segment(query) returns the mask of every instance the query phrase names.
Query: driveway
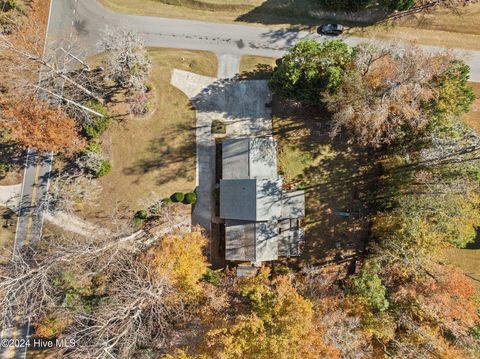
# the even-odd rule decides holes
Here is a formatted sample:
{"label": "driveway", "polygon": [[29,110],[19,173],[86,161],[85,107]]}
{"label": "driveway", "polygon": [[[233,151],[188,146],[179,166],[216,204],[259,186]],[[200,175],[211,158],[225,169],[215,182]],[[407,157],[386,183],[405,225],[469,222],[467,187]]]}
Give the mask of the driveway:
{"label": "driveway", "polygon": [[214,213],[213,192],[215,188],[216,161],[215,156],[215,139],[212,130],[212,121],[217,120],[222,121],[226,126],[226,137],[251,137],[267,135],[271,134],[272,128],[271,113],[270,108],[265,105],[271,101],[271,95],[268,89],[267,82],[258,80],[250,81],[238,81],[234,76],[239,70],[239,57],[235,55],[221,55],[219,58],[218,73],[226,78],[221,79],[203,76],[180,70],[173,70],[171,84],[179,89],[187,95],[196,109],[196,145],[197,155],[196,182],[197,202],[192,213],[192,225],[200,225],[209,231]]}

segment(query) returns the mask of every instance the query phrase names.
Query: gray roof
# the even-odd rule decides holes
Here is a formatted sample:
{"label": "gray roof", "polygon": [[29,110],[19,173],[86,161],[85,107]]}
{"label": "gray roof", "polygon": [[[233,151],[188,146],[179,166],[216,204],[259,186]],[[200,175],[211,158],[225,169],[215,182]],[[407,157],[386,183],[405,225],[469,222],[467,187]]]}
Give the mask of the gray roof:
{"label": "gray roof", "polygon": [[300,252],[300,244],[304,239],[304,232],[299,226],[298,218],[305,217],[305,196],[303,191],[282,192],[282,178],[277,175],[276,143],[273,137],[267,138],[246,138],[225,140],[222,144],[222,179],[220,183],[220,217],[225,219],[225,244],[227,260],[258,262],[276,260],[280,256],[298,256]]}
{"label": "gray roof", "polygon": [[258,221],[267,221],[279,219],[282,211],[282,193],[281,189],[282,183],[282,178],[276,178],[274,179],[229,179],[220,181],[220,217],[227,219]]}
{"label": "gray roof", "polygon": [[305,217],[305,191],[291,191],[289,192],[283,192],[282,197],[282,203],[281,218],[301,218]]}
{"label": "gray roof", "polygon": [[272,137],[267,138],[251,138],[229,139],[222,142],[223,179],[271,178],[277,178],[276,142]]}
{"label": "gray roof", "polygon": [[278,244],[276,238],[279,236],[277,222],[258,222],[248,221],[226,220],[225,224],[226,244],[226,260],[239,261],[249,261],[256,262],[274,260],[278,259]]}

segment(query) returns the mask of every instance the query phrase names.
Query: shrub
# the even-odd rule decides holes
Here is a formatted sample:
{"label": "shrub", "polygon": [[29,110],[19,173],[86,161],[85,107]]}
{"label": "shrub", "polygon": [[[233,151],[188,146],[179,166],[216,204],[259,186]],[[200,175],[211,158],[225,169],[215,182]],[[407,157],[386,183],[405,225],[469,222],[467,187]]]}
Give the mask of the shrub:
{"label": "shrub", "polygon": [[196,203],[197,199],[196,193],[192,192],[185,194],[184,203],[187,204],[192,204]]}
{"label": "shrub", "polygon": [[273,273],[273,274],[281,276],[282,275],[286,275],[290,273],[291,273],[291,269],[287,266],[283,265],[277,265],[279,266],[274,266],[272,271]]}
{"label": "shrub", "polygon": [[202,278],[204,281],[216,286],[217,285],[219,284],[221,276],[220,273],[209,268],[208,267],[205,273],[204,273]]}
{"label": "shrub", "polygon": [[183,192],[176,192],[170,197],[173,202],[182,202],[184,200],[185,196]]}
{"label": "shrub", "polygon": [[107,109],[101,104],[95,101],[90,101],[86,106],[99,113],[103,115],[103,117],[97,117],[93,118],[90,122],[85,124],[84,127],[85,134],[90,138],[95,138],[99,136],[109,128],[110,122],[110,118]]}
{"label": "shrub", "polygon": [[162,199],[162,204],[167,205],[169,205],[173,203],[173,200],[169,197],[165,197],[167,198]]}
{"label": "shrub", "polygon": [[143,220],[147,219],[148,218],[148,214],[147,210],[143,210],[145,209],[141,210],[140,210],[135,213],[135,218],[137,218]]}
{"label": "shrub", "polygon": [[96,154],[100,154],[102,151],[101,146],[98,142],[92,141],[91,141],[86,145],[85,150],[85,152],[95,153]]}
{"label": "shrub", "polygon": [[109,161],[107,160],[102,160],[102,161],[98,170],[96,171],[95,176],[98,177],[102,177],[106,175],[111,171],[112,167]]}

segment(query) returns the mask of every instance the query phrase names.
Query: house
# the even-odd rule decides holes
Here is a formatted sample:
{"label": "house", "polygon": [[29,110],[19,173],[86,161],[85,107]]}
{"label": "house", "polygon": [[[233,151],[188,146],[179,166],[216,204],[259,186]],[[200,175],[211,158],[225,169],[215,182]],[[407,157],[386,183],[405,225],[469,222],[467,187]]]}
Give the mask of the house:
{"label": "house", "polygon": [[304,232],[300,225],[300,219],[305,216],[305,196],[303,191],[293,191],[287,192],[282,190],[283,178],[277,174],[276,141],[271,137],[264,138],[249,138],[229,139],[222,142],[222,178],[220,182],[220,217],[224,220],[225,228],[225,260],[241,262],[250,262],[258,266],[261,262],[276,260],[280,257],[291,257],[300,255],[300,247],[304,239]]}

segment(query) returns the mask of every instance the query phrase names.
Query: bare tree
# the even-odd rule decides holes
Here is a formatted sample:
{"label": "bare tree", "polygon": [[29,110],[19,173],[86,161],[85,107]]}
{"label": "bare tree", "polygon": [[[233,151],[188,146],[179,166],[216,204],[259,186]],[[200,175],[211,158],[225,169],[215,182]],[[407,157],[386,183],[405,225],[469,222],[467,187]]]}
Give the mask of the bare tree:
{"label": "bare tree", "polygon": [[165,345],[172,323],[185,319],[185,311],[182,302],[170,300],[174,290],[171,286],[167,277],[160,278],[151,274],[149,269],[142,263],[126,256],[116,260],[109,269],[112,273],[108,294],[108,300],[102,303],[92,315],[83,315],[78,316],[75,324],[71,329],[78,346],[72,351],[67,352],[65,356],[73,358],[131,358],[136,350],[140,347],[155,347],[160,348]]}
{"label": "bare tree", "polygon": [[116,28],[106,27],[103,31],[103,35],[98,45],[100,49],[107,52],[107,56],[104,62],[106,64],[108,76],[119,85],[133,91],[145,91],[145,82],[151,70],[151,63],[147,56],[143,41],[135,31]]}

